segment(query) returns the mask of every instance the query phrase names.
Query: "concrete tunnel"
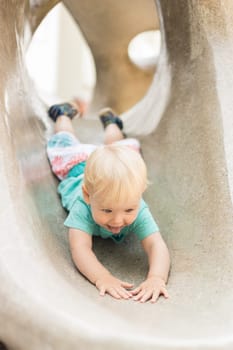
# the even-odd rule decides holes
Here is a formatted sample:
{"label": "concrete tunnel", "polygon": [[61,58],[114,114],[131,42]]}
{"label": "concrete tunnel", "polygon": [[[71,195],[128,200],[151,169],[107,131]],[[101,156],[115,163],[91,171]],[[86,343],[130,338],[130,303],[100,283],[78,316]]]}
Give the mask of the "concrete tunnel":
{"label": "concrete tunnel", "polygon": [[[120,112],[128,133],[140,137],[152,184],[145,197],[155,216],[171,253],[172,265],[168,286],[171,297],[168,301],[161,298],[155,305],[147,304],[139,305],[130,301],[119,302],[109,297],[100,298],[95,288],[78,273],[71,260],[66,230],[63,226],[65,215],[56,192],[57,183],[51,172],[45,153],[46,140],[52,128],[46,114],[47,106],[41,101],[28,75],[25,63],[25,27],[30,28],[32,36],[42,19],[60,1],[52,0],[2,0],[0,8],[0,116],[0,175],[1,183],[0,220],[0,339],[10,350],[133,349],[157,350],[180,349],[233,349],[232,237],[233,229],[232,203],[233,163],[232,158],[233,102],[232,97],[233,75],[232,65],[233,49],[233,3],[229,0],[177,0],[95,1],[67,0],[63,2],[79,25],[92,52],[96,65],[97,83],[91,107],[91,117],[76,123],[86,141],[93,130],[102,131],[94,115],[101,106],[110,105]],[[137,241],[131,236],[124,244],[118,246],[102,240],[95,240],[95,249],[98,256],[110,270],[121,278],[133,280],[136,285],[146,274],[146,261]],[[128,61],[126,51],[130,40],[138,33],[159,27],[162,34],[162,47],[155,75],[145,74]]]}

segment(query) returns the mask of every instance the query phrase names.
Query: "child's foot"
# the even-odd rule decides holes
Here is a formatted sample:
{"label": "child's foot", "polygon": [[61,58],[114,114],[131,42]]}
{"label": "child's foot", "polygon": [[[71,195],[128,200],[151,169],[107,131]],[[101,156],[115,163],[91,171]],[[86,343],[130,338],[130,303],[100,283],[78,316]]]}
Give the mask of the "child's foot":
{"label": "child's foot", "polygon": [[57,104],[53,105],[49,108],[48,113],[51,119],[55,122],[56,122],[57,118],[60,116],[64,115],[72,119],[78,114],[80,114],[79,110],[75,106],[70,103],[63,103],[61,104]]}
{"label": "child's foot", "polygon": [[77,108],[79,112],[79,116],[81,117],[87,112],[88,106],[89,105],[87,101],[84,100],[77,97],[73,99],[73,103]]}
{"label": "child's foot", "polygon": [[123,128],[123,123],[122,121],[111,108],[108,107],[103,109],[99,111],[99,117],[104,128],[104,129],[110,124],[116,124],[119,128],[121,131]]}

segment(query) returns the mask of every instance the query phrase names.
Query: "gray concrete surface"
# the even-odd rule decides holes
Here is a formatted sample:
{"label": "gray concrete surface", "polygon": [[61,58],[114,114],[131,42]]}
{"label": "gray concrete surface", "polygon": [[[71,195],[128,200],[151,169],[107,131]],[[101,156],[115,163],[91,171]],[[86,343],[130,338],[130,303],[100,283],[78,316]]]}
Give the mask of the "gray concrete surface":
{"label": "gray concrete surface", "polygon": [[[119,92],[107,87],[113,83],[110,78],[118,68],[118,64],[111,64],[105,77],[96,90],[93,111],[101,105],[115,101],[115,107],[124,113],[128,131],[146,135],[151,126],[150,135],[142,137],[143,149],[152,182],[146,196],[172,254],[172,268],[168,286],[171,297],[168,301],[162,299],[155,305],[139,305],[131,301],[116,301],[108,297],[100,298],[94,287],[79,274],[72,264],[63,221],[65,216],[56,193],[56,181],[51,174],[45,153],[45,140],[51,129],[46,117],[46,108],[39,100],[28,78],[24,63],[23,31],[25,23],[33,19],[35,28],[41,17],[55,2],[43,1],[31,10],[26,0],[2,1],[0,8],[0,136],[0,176],[1,190],[0,213],[0,339],[12,350],[130,349],[233,349],[232,240],[233,221],[232,212],[232,90],[233,6],[231,1],[167,0],[157,1],[163,35],[163,46],[157,73],[151,82],[139,74],[144,90],[139,93],[135,82],[137,100],[133,106],[121,103],[123,91],[133,93],[133,77],[129,78],[130,74],[122,74],[118,82]],[[137,27],[140,31],[151,26],[151,1],[126,2],[122,0],[116,3],[112,1],[98,3],[94,1],[69,1],[65,2],[81,25],[95,57],[97,66],[101,65],[103,50],[108,46],[106,40],[94,44],[104,10],[106,32],[113,47],[116,34],[123,39],[132,30],[133,16],[143,16],[143,26]],[[120,246],[101,240],[95,240],[95,250],[102,261],[120,277],[138,283],[146,273],[145,257],[139,248],[139,244],[131,237]],[[94,129],[98,143],[101,139],[100,125],[94,119],[75,122],[84,140],[89,138]],[[123,16],[114,21],[106,21],[108,11],[116,6]],[[94,8],[100,9],[91,20],[84,16]],[[131,17],[127,26],[121,26],[121,20]],[[138,130],[129,129],[133,119]]]}

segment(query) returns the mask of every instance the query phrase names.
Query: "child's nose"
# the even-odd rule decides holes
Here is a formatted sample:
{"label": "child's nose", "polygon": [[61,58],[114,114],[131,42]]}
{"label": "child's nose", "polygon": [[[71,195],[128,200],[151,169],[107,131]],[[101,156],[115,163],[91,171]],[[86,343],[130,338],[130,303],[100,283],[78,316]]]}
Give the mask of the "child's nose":
{"label": "child's nose", "polygon": [[121,226],[124,220],[122,215],[120,214],[116,215],[112,218],[112,225],[117,226]]}

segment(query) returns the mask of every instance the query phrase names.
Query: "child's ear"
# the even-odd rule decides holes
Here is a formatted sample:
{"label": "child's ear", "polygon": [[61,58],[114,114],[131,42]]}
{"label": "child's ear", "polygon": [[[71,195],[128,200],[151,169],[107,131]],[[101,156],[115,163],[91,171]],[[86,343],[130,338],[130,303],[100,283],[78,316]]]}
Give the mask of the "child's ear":
{"label": "child's ear", "polygon": [[90,204],[90,197],[88,192],[85,186],[86,185],[82,185],[82,191],[84,199],[87,204]]}

